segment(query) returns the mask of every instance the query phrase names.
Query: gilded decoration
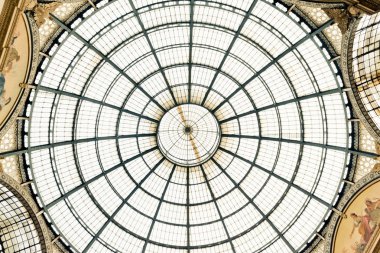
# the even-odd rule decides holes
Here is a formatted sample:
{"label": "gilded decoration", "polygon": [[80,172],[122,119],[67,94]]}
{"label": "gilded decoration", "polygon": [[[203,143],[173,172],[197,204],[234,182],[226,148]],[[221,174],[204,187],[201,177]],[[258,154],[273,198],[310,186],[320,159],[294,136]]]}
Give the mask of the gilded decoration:
{"label": "gilded decoration", "polygon": [[[56,1],[61,3],[52,13],[59,18],[64,21],[68,19],[74,13],[79,9],[83,7],[88,1],[84,0],[77,0],[73,1]],[[45,46],[54,34],[58,29],[58,25],[51,20],[50,19],[46,19],[44,23],[40,26],[38,31],[40,40],[41,49]]]}
{"label": "gilded decoration", "polygon": [[329,0],[314,1],[294,0],[284,0],[293,4],[298,5],[313,7],[319,8],[342,9],[344,8],[348,10],[351,14],[356,13],[362,12],[363,13],[370,14],[370,15],[380,11],[380,1],[376,0],[336,0]]}
{"label": "gilded decoration", "polygon": [[343,196],[338,205],[337,208],[343,212],[347,218],[341,218],[343,217],[335,212],[332,217],[326,236],[326,242],[325,253],[366,253],[366,246],[377,229],[380,219],[380,172],[371,172],[365,176],[352,186],[347,193]]}
{"label": "gilded decoration", "polygon": [[33,16],[35,20],[38,27],[40,27],[44,24],[50,13],[54,12],[62,3],[56,2],[49,3],[43,4],[38,3],[37,0],[32,0],[26,7],[26,9],[31,11],[33,12]]}
{"label": "gilded decoration", "polygon": [[3,136],[9,127],[14,121],[16,116],[23,106],[18,102],[25,101],[25,91],[17,86],[21,82],[25,82],[28,78],[32,58],[30,56],[33,48],[30,42],[29,25],[25,15],[20,14],[13,32],[7,49],[4,53],[6,54],[4,65],[0,72],[0,137]]}
{"label": "gilded decoration", "polygon": [[358,17],[359,13],[358,11],[353,11],[355,10],[350,11],[347,9],[324,9],[324,10],[329,17],[334,19],[342,33],[342,34],[346,33],[349,27],[349,23],[353,21]]}
{"label": "gilded decoration", "polygon": [[340,220],[337,227],[337,231],[335,237],[334,248],[334,252],[341,253],[361,253],[365,252],[367,246],[370,241],[372,236],[378,228],[380,220],[380,182],[377,181],[358,192],[350,202],[349,206],[344,210],[348,217],[347,219]]}
{"label": "gilded decoration", "polygon": [[[297,6],[297,8],[307,15],[315,24],[319,26],[328,21],[329,17],[323,9],[319,8],[304,6]],[[325,29],[323,33],[332,45],[334,49],[337,53],[339,55],[341,51],[342,32],[341,31],[338,26],[338,24],[335,24]]]}
{"label": "gilded decoration", "polygon": [[[5,173],[10,176],[18,182],[22,182],[21,174],[20,172],[19,165],[18,156],[10,156],[2,159],[0,159],[0,171]],[[17,149],[18,145],[17,140],[17,130],[16,123],[11,126],[7,132],[0,140],[0,152],[3,152]]]}
{"label": "gilded decoration", "polygon": [[6,1],[4,6],[10,8],[8,2],[19,3],[13,6],[13,10],[8,10],[9,13],[14,13],[8,19],[3,21],[9,23],[9,30],[7,34],[4,38],[4,49],[1,54],[2,61],[0,65],[0,138],[5,135],[14,123],[18,115],[23,108],[28,94],[28,91],[19,87],[19,83],[32,82],[34,79],[34,75],[38,62],[38,57],[39,39],[35,23],[27,16],[31,15],[23,12],[25,1]]}
{"label": "gilded decoration", "polygon": [[[354,178],[354,182],[358,181],[363,177],[372,171],[379,169],[380,165],[379,166],[380,162],[378,159],[368,158],[370,157],[359,156],[357,160]],[[364,151],[371,152],[375,152],[379,154],[380,154],[380,151],[376,142],[373,137],[369,134],[365,127],[362,123],[360,123],[359,128],[359,135],[360,143],[359,148]]]}

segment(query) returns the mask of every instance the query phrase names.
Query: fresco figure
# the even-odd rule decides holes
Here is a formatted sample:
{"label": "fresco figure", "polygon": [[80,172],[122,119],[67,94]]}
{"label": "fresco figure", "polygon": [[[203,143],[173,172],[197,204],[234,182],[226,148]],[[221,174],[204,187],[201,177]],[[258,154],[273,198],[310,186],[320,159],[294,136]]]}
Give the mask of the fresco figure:
{"label": "fresco figure", "polygon": [[373,229],[375,229],[378,225],[380,221],[380,198],[379,200],[378,198],[373,200],[367,199],[366,198],[365,203],[366,207],[365,210],[364,210],[367,215],[369,215],[370,219],[370,224]]}
{"label": "fresco figure", "polygon": [[5,82],[5,78],[3,74],[1,72],[0,75],[0,93],[4,90]]}
{"label": "fresco figure", "polygon": [[4,73],[7,73],[11,71],[13,67],[14,62],[18,62],[20,59],[20,55],[19,55],[17,50],[13,47],[10,47],[7,58],[6,60],[4,69]]}
{"label": "fresco figure", "polygon": [[378,198],[377,198],[373,200],[371,200],[367,198],[365,201],[365,205],[368,207],[366,209],[369,211],[374,211],[376,209],[380,209],[380,199]]}
{"label": "fresco figure", "polygon": [[361,236],[361,242],[367,244],[370,239],[373,232],[373,230],[370,225],[370,223],[371,219],[369,215],[358,215],[355,213],[351,213],[350,216],[354,221],[354,226],[351,232],[350,236],[352,236],[355,230],[358,229],[358,232]]}
{"label": "fresco figure", "polygon": [[2,108],[6,105],[10,103],[11,99],[10,97],[8,98],[5,97],[5,78],[3,74],[1,72],[0,75],[0,110],[2,110]]}
{"label": "fresco figure", "polygon": [[[355,242],[355,244],[351,246],[351,249],[356,253],[363,253],[365,249],[366,244],[357,242]],[[348,253],[348,251],[346,250],[342,253]]]}
{"label": "fresco figure", "polygon": [[372,198],[374,199],[367,198],[364,203],[365,205],[363,212],[363,216],[356,213],[351,213],[350,216],[353,220],[353,228],[350,234],[351,239],[356,229],[360,236],[360,240],[355,242],[351,246],[351,251],[345,248],[342,253],[350,252],[359,253],[364,252],[366,246],[371,238],[373,233],[378,226],[380,222],[380,198]]}

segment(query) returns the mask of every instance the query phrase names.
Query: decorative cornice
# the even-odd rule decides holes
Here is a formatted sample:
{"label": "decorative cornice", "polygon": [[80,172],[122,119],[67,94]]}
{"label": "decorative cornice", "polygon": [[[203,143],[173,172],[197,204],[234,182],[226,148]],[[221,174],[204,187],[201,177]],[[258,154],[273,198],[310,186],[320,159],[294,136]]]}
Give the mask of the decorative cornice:
{"label": "decorative cornice", "polygon": [[358,2],[360,3],[356,3],[354,6],[370,15],[374,14],[380,11],[380,1],[378,0],[362,0]]}
{"label": "decorative cornice", "polygon": [[339,9],[345,9],[350,12],[356,13],[359,12],[371,15],[375,13],[380,11],[380,0],[315,0],[311,1],[299,0],[286,0],[286,1],[296,5],[318,8]]}
{"label": "decorative cornice", "polygon": [[330,3],[327,1],[322,2],[318,1],[313,1],[295,0],[285,0],[285,1],[296,5],[309,7],[316,8],[343,8],[345,5],[343,3],[339,3],[339,1],[335,1],[334,3]]}

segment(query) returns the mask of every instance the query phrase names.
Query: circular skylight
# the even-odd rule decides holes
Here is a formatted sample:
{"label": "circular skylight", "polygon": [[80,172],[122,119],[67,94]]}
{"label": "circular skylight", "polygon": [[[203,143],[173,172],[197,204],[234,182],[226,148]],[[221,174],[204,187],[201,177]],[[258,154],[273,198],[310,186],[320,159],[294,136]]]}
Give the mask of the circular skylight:
{"label": "circular skylight", "polygon": [[195,166],[203,163],[211,158],[218,148],[220,140],[220,131],[218,123],[214,115],[202,106],[191,104],[177,106],[169,110],[162,118],[159,124],[157,135],[157,142],[162,154],[169,160],[175,164],[182,166]]}
{"label": "circular skylight", "polygon": [[282,5],[266,1],[139,1],[115,0],[99,2],[96,10],[90,8],[67,25],[52,15],[52,20],[64,29],[47,52],[51,57],[42,62],[36,80],[37,89],[31,93],[27,114],[31,118],[25,125],[27,150],[26,159],[29,175],[34,181],[33,188],[46,217],[62,242],[75,252],[295,252],[308,246],[329,216],[348,168],[351,129],[347,121],[349,111],[339,75],[331,53],[320,35],[333,21],[316,28]]}

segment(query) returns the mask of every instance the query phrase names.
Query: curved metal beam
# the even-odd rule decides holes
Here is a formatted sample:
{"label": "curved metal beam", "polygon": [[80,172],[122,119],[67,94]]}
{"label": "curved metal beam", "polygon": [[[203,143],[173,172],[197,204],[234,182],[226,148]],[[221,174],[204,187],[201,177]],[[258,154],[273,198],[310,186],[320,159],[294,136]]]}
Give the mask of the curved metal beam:
{"label": "curved metal beam", "polygon": [[207,185],[207,187],[209,191],[218,213],[220,218],[226,234],[232,250],[234,252],[232,253],[236,253],[235,247],[234,246],[233,241],[232,241],[226,225],[221,213],[219,206],[216,200],[215,201],[215,196],[212,189],[206,174],[204,170],[203,165],[200,165],[201,170],[203,175],[203,177]]}
{"label": "curved metal beam", "polygon": [[126,160],[108,169],[94,177],[90,179],[84,183],[70,190],[63,195],[56,199],[51,202],[44,207],[45,209],[49,209],[53,206],[57,204],[59,202],[67,198],[79,190],[87,186],[93,182],[117,169],[118,168],[136,159],[157,149],[159,148],[156,146],[152,148],[145,151]]}
{"label": "curved metal beam", "polygon": [[262,140],[273,141],[290,143],[295,144],[311,146],[316,147],[329,149],[338,151],[351,153],[354,154],[372,158],[376,158],[380,155],[375,153],[365,151],[355,150],[337,146],[319,143],[309,142],[305,141],[288,139],[280,138],[269,137],[259,136],[241,135],[231,134],[222,134],[222,137],[235,138],[242,138],[253,139]]}
{"label": "curved metal beam", "polygon": [[166,184],[164,189],[160,200],[153,218],[152,221],[151,225],[149,229],[148,235],[146,237],[143,248],[142,253],[145,253],[148,242],[150,238],[151,233],[152,233],[155,222],[156,222],[159,211],[163,202],[162,201],[165,197],[166,193],[170,183],[176,167],[176,165],[173,165],[173,167]]}
{"label": "curved metal beam", "polygon": [[112,214],[112,215],[108,217],[108,219],[102,226],[87,245],[83,251],[83,253],[86,253],[90,249],[94,242],[98,239],[100,235],[108,225],[111,221],[113,221],[116,215],[117,215],[124,205],[134,194],[149,177],[158,167],[165,159],[166,158],[162,158],[144,177],[134,188],[122,202],[118,207]]}
{"label": "curved metal beam", "polygon": [[132,0],[129,0],[129,4],[131,5],[134,15],[143,31],[144,36],[146,39],[153,55],[155,59],[161,73],[163,77],[167,87],[170,93],[174,103],[177,107],[178,104],[170,84],[167,78],[159,59],[147,32],[143,23],[135,6]]}
{"label": "curved metal beam", "polygon": [[283,52],[262,68],[258,71],[250,78],[245,82],[243,83],[241,87],[238,88],[234,91],[223,101],[217,106],[214,108],[212,112],[214,113],[219,109],[230,99],[235,95],[243,88],[269,68],[275,64],[285,56],[293,50],[299,46],[306,41],[312,38],[320,33],[325,29],[333,24],[334,24],[334,20],[330,19],[322,25],[319,28],[308,34]]}
{"label": "curved metal beam", "polygon": [[256,5],[258,1],[259,0],[253,0],[253,1],[246,13],[242,21],[239,26],[238,30],[236,31],[232,40],[228,48],[225,53],[221,62],[209,86],[201,103],[202,107],[206,101],[211,90],[218,76],[234,45],[237,40],[238,39],[245,24],[249,18],[253,9]]}
{"label": "curved metal beam", "polygon": [[115,63],[107,56],[105,55],[98,49],[93,45],[86,40],[75,31],[70,28],[63,22],[58,18],[52,14],[50,14],[50,18],[56,23],[63,29],[67,31],[70,35],[71,34],[79,40],[85,45],[92,50],[98,54],[103,60],[109,64],[114,68],[123,76],[130,82],[146,96],[154,103],[164,112],[168,111],[148,93],[145,89],[141,88],[136,81],[135,81],[128,75]]}

